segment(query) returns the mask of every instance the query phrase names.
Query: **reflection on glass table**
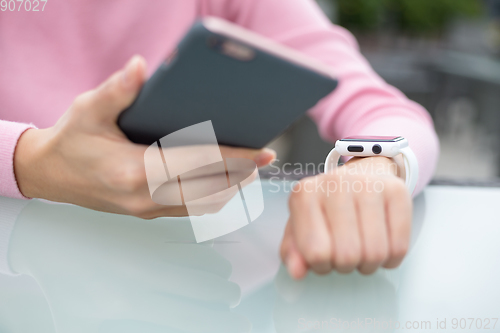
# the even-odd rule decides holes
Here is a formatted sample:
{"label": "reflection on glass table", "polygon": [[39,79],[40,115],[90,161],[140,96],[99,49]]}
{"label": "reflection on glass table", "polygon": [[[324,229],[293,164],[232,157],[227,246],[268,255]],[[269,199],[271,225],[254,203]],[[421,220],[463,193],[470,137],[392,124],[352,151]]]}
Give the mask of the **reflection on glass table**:
{"label": "reflection on glass table", "polygon": [[[239,285],[228,281],[231,271],[231,264],[214,250],[211,243],[197,244],[187,218],[179,219],[147,221],[134,218],[97,212],[70,205],[51,204],[33,200],[24,208],[18,217],[10,242],[10,265],[15,272],[31,276],[40,287],[52,315],[53,327],[48,332],[222,332],[248,332],[250,324],[244,316],[230,312],[230,308],[236,306],[241,298]],[[23,331],[15,328],[17,324],[25,325],[21,321],[3,329],[9,332]],[[39,311],[47,313],[43,306],[29,312],[28,317]]]}
{"label": "reflection on glass table", "polygon": [[[402,266],[394,270],[380,270],[369,276],[333,273],[325,276],[310,274],[302,281],[293,281],[279,263],[278,248],[288,215],[287,200],[292,184],[278,180],[263,181],[265,208],[262,216],[242,229],[209,242],[197,244],[191,226],[186,218],[164,218],[151,221],[97,212],[73,206],[48,203],[34,200],[18,210],[9,243],[9,262],[13,270],[22,276],[0,276],[0,332],[125,332],[281,332],[396,332],[403,329],[424,332],[462,330],[463,318],[470,332],[483,331],[488,323],[487,332],[500,332],[500,323],[494,324],[500,316],[500,243],[499,188],[430,186],[415,200],[411,248]],[[10,199],[0,198],[0,208],[26,204]]]}

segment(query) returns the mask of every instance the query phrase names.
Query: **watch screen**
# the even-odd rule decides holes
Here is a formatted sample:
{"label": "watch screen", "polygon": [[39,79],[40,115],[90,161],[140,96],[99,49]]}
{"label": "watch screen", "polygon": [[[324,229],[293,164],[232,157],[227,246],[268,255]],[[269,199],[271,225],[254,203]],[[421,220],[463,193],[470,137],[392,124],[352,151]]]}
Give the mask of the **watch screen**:
{"label": "watch screen", "polygon": [[352,136],[339,140],[342,141],[357,141],[376,142],[394,142],[399,141],[403,139],[401,136]]}

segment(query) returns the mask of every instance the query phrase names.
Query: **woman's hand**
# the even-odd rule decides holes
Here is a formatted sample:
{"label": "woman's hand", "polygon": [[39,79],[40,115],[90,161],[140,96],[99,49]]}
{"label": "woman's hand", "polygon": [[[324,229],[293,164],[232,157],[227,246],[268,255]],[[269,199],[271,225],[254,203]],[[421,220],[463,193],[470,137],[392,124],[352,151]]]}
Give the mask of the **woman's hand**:
{"label": "woman's hand", "polygon": [[330,174],[324,174],[304,179],[294,188],[289,201],[291,215],[287,225],[281,247],[281,257],[292,277],[299,279],[304,277],[309,268],[320,274],[328,273],[333,269],[343,273],[349,273],[355,269],[364,274],[372,274],[378,267],[395,268],[400,264],[407,251],[409,245],[412,211],[412,201],[404,182],[399,176],[402,168],[400,163],[396,164],[393,160],[383,157],[370,157],[368,158],[354,158]]}
{"label": "woman's hand", "polygon": [[[141,57],[135,56],[128,63],[125,68],[112,75],[108,80],[95,89],[78,96],[70,108],[53,127],[40,130],[32,129],[25,132],[19,140],[14,159],[14,167],[19,187],[24,196],[74,204],[92,209],[147,218],[153,218],[163,216],[181,216],[187,214],[185,206],[163,206],[153,202],[148,189],[144,163],[144,154],[147,147],[131,143],[120,130],[116,123],[119,114],[134,101],[146,78],[146,63]],[[274,152],[267,150],[255,150],[221,147],[222,158],[247,158],[255,161],[258,166],[268,165],[275,157]],[[202,148],[196,158],[207,160]],[[188,152],[193,157],[192,146]]]}

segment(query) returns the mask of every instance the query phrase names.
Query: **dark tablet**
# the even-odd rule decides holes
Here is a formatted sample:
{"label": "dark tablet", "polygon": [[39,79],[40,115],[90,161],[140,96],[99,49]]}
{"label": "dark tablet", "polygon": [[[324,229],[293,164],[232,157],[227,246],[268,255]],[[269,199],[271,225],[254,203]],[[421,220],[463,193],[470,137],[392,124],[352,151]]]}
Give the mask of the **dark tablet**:
{"label": "dark tablet", "polygon": [[157,70],[145,84],[135,102],[119,116],[118,125],[132,142],[148,145],[173,132],[198,123],[211,120],[220,145],[254,148],[262,148],[303,115],[321,99],[329,94],[335,89],[337,82],[328,67],[294,50],[228,22],[215,18],[206,18],[194,25],[180,43],[175,51]]}

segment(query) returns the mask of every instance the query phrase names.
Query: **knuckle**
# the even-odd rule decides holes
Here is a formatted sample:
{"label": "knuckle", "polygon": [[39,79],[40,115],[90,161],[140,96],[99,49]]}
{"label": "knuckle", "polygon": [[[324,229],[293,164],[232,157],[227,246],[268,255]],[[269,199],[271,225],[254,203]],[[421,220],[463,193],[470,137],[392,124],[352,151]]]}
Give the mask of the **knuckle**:
{"label": "knuckle", "polygon": [[360,203],[364,206],[374,207],[375,206],[380,205],[383,196],[381,193],[371,192],[362,192],[357,194],[357,197]]}
{"label": "knuckle", "polygon": [[405,184],[403,180],[399,178],[395,178],[386,181],[385,184],[384,190],[386,194],[387,195],[391,197],[398,197],[403,196],[409,194],[406,192],[408,192]]}
{"label": "knuckle", "polygon": [[99,96],[103,98],[114,98],[120,90],[120,80],[121,76],[120,72],[115,72],[98,86],[94,89],[98,95]]}
{"label": "knuckle", "polygon": [[74,99],[73,104],[73,109],[77,111],[81,111],[88,110],[91,104],[92,99],[93,91],[88,91],[84,93],[79,95]]}
{"label": "knuckle", "polygon": [[349,178],[353,181],[363,181],[367,179],[371,179],[372,177],[370,175],[360,174],[352,174],[354,175],[349,175]]}
{"label": "knuckle", "polygon": [[129,193],[137,191],[145,185],[147,181],[144,169],[138,165],[127,165],[123,166],[112,172],[108,180],[111,186],[112,187],[118,190]]}
{"label": "knuckle", "polygon": [[371,264],[379,264],[383,262],[387,259],[388,255],[388,251],[387,247],[382,246],[378,246],[368,251],[365,255],[365,262]]}
{"label": "knuckle", "polygon": [[361,259],[361,252],[359,248],[351,247],[344,247],[346,248],[341,248],[337,250],[335,257],[335,266],[338,266],[343,268],[348,267],[354,267],[358,265]]}
{"label": "knuckle", "polygon": [[109,103],[117,99],[117,93],[115,88],[114,90],[109,82],[107,82],[104,84],[95,91],[97,99],[101,101],[102,102]]}
{"label": "knuckle", "polygon": [[376,272],[378,267],[377,266],[374,266],[370,267],[364,267],[357,270],[361,273],[359,274],[366,275],[364,276],[370,275]]}
{"label": "knuckle", "polygon": [[402,259],[407,254],[408,250],[408,245],[406,244],[396,244],[398,245],[394,245],[391,250],[391,257],[397,259]]}
{"label": "knuckle", "polygon": [[304,256],[307,262],[312,266],[321,266],[330,261],[330,257],[327,251],[325,251],[315,248],[311,248],[306,251],[305,250]]}
{"label": "knuckle", "polygon": [[353,192],[358,193],[362,196],[366,197],[367,199],[372,198],[378,193],[372,189],[374,187],[370,184],[372,184],[376,181],[376,177],[375,177],[368,175],[356,175],[354,176],[353,176],[351,181],[352,183],[351,187],[352,185]]}

